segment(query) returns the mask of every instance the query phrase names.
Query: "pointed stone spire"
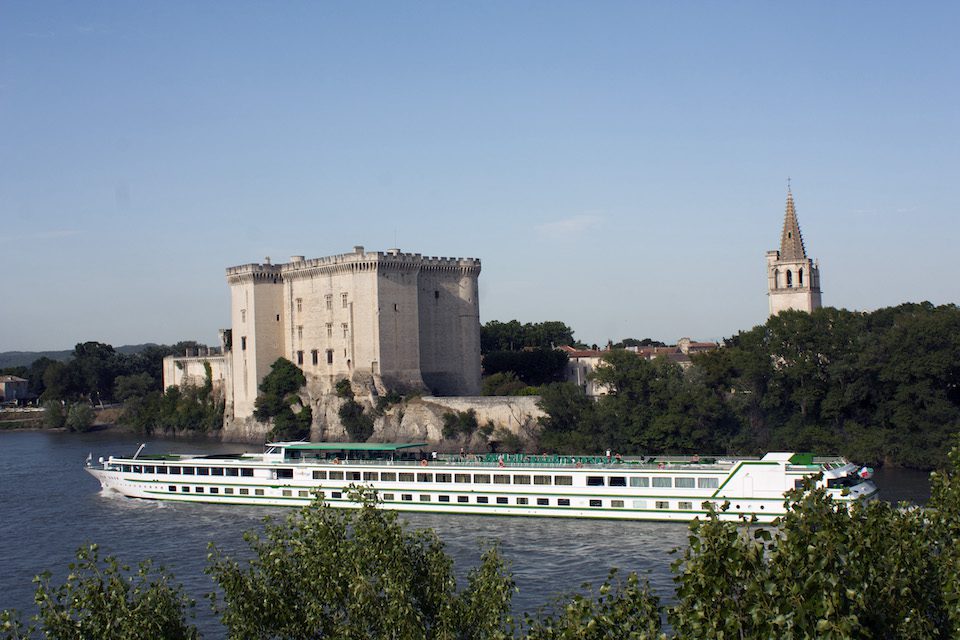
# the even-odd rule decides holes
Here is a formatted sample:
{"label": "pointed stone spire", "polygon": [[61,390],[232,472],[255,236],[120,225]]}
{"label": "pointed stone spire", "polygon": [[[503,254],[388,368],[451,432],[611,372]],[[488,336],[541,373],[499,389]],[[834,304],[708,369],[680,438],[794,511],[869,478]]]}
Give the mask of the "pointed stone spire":
{"label": "pointed stone spire", "polygon": [[788,190],[784,223],[781,241],[780,260],[801,260],[806,258],[805,250],[795,210],[792,192],[788,185]]}

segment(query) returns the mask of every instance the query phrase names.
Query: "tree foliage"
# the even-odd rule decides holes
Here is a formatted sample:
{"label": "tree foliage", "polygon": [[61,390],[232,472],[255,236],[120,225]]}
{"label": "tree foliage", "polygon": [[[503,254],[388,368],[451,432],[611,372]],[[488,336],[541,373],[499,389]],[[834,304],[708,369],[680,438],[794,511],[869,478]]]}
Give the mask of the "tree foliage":
{"label": "tree foliage", "polygon": [[523,351],[496,351],[486,354],[483,359],[483,373],[488,376],[500,373],[512,373],[527,386],[538,386],[564,380],[568,357],[563,351],[540,348],[535,348]]}
{"label": "tree foliage", "polygon": [[487,354],[497,351],[518,351],[528,348],[553,349],[562,345],[574,345],[573,330],[564,323],[557,321],[549,321],[537,323],[526,323],[522,324],[516,320],[512,320],[506,323],[494,320],[487,323],[481,327],[481,354]]}
{"label": "tree foliage", "polygon": [[267,437],[278,440],[299,440],[308,438],[312,421],[312,409],[308,406],[303,406],[298,394],[300,389],[306,382],[304,373],[294,364],[281,356],[271,366],[271,370],[260,383],[258,396],[255,402],[255,418],[263,421],[272,420],[273,426]]}

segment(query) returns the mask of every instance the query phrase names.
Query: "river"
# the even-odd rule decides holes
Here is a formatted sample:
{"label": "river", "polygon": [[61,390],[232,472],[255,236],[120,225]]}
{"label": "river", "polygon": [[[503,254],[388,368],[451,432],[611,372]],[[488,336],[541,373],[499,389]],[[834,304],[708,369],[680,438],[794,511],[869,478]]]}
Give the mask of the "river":
{"label": "river", "polygon": [[[0,431],[0,542],[0,609],[15,608],[29,615],[34,612],[32,577],[49,570],[60,583],[79,546],[92,542],[131,565],[147,557],[171,570],[197,604],[195,621],[207,639],[225,635],[203,595],[213,590],[213,582],[204,572],[208,541],[238,556],[247,555],[242,532],[260,529],[263,516],[289,514],[289,509],[139,501],[101,493],[97,481],[82,469],[88,452],[96,457],[133,453],[140,442],[134,437],[110,432],[83,434]],[[401,516],[413,528],[433,528],[444,542],[460,577],[477,564],[483,545],[496,540],[509,563],[519,591],[513,599],[516,612],[532,612],[561,593],[577,591],[583,582],[600,583],[612,567],[642,574],[661,598],[669,598],[673,588],[670,564],[677,556],[669,551],[686,545],[688,529],[685,524],[414,514]],[[902,470],[879,470],[875,478],[885,499],[922,503],[929,497],[929,484],[925,473]],[[147,452],[233,452],[247,450],[251,446],[201,441],[165,440],[148,443]]]}

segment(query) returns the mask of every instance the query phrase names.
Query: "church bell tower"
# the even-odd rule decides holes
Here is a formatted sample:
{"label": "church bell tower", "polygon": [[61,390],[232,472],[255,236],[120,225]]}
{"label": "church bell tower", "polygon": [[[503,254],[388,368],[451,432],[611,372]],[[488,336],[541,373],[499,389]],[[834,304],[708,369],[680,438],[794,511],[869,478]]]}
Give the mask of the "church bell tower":
{"label": "church bell tower", "polygon": [[814,261],[807,257],[795,209],[792,193],[788,185],[786,205],[780,251],[767,251],[767,264],[769,311],[771,316],[779,314],[782,310],[791,309],[809,312],[821,307],[821,297],[819,267]]}

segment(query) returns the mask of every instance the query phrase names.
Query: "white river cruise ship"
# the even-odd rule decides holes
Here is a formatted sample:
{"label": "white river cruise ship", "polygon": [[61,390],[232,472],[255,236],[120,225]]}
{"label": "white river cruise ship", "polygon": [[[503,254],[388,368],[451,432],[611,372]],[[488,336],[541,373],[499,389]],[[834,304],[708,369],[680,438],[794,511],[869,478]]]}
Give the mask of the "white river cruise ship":
{"label": "white river cruise ship", "polygon": [[818,482],[840,502],[872,500],[878,493],[868,470],[839,457],[820,457],[798,453],[768,453],[761,458],[677,456],[637,457],[501,454],[438,455],[426,452],[427,443],[276,442],[266,444],[264,453],[197,455],[140,455],[143,445],[133,456],[100,458],[98,465],[88,462],[87,470],[98,479],[104,489],[135,498],[246,505],[301,506],[310,502],[318,491],[332,507],[357,507],[350,497],[351,487],[374,488],[381,508],[405,511],[645,520],[686,521],[705,514],[709,502],[719,510],[725,503],[724,520],[754,515],[763,523],[785,514],[784,492],[802,485],[805,477],[823,474]]}

